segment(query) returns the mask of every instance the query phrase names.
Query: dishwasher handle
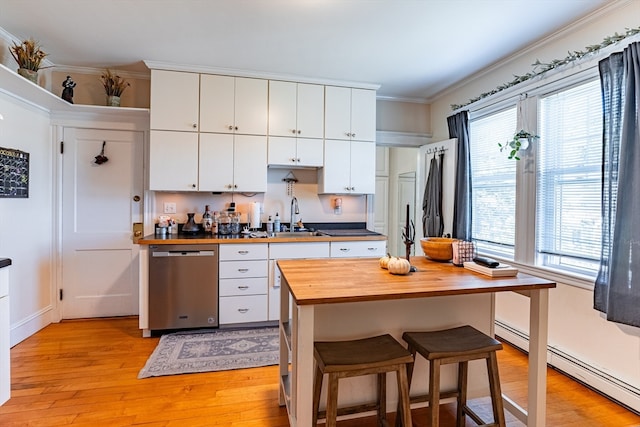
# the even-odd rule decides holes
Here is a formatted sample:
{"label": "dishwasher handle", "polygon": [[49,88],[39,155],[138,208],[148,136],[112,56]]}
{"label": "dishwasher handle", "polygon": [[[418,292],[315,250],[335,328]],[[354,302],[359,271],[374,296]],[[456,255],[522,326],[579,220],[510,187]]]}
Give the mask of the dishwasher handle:
{"label": "dishwasher handle", "polygon": [[191,251],[187,250],[188,251],[158,251],[152,252],[152,257],[177,257],[190,256],[207,257],[211,257],[215,256],[215,251],[201,251],[195,250]]}

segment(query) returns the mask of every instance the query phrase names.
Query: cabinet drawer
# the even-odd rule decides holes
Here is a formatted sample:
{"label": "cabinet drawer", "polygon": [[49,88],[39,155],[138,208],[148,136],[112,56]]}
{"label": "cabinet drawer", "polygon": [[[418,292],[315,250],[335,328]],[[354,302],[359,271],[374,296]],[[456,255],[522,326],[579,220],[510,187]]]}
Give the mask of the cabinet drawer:
{"label": "cabinet drawer", "polygon": [[221,279],[219,282],[219,294],[221,297],[230,296],[237,296],[252,295],[267,294],[268,281],[266,277],[259,277],[255,278],[229,279]]}
{"label": "cabinet drawer", "polygon": [[264,260],[250,261],[225,261],[219,263],[219,279],[235,278],[258,277],[268,277],[268,262],[265,258]]}
{"label": "cabinet drawer", "polygon": [[219,313],[220,324],[229,324],[266,321],[267,317],[268,298],[267,295],[251,295],[249,296],[232,296],[220,298],[220,315]]}
{"label": "cabinet drawer", "polygon": [[220,261],[246,260],[253,260],[268,259],[268,244],[221,244],[219,249]]}
{"label": "cabinet drawer", "polygon": [[384,256],[386,248],[386,241],[350,241],[348,242],[331,242],[331,257],[379,257]]}
{"label": "cabinet drawer", "polygon": [[293,259],[316,258],[325,258],[329,257],[329,242],[302,242],[298,243],[273,243],[269,245],[269,259]]}

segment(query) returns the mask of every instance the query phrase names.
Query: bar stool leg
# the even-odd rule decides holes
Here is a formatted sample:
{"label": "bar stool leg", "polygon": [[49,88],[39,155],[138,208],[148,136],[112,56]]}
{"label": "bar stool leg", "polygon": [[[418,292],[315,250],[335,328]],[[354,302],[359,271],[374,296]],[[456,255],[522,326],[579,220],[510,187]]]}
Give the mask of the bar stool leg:
{"label": "bar stool leg", "polygon": [[377,376],[377,418],[378,426],[383,427],[386,422],[386,373],[378,373]]}
{"label": "bar stool leg", "polygon": [[[401,419],[403,427],[411,427],[412,425],[410,404],[409,391],[409,382],[407,374],[407,368],[402,365],[396,373],[397,377],[399,402],[399,409],[397,412],[397,416],[396,421]],[[398,425],[397,421],[396,425]]]}
{"label": "bar stool leg", "polygon": [[430,365],[429,388],[429,404],[431,423],[430,425],[434,427],[439,426],[439,408],[440,386],[440,373],[441,363],[439,359],[430,360],[429,367]]}
{"label": "bar stool leg", "polygon": [[[410,389],[414,367],[415,362],[410,363],[406,364],[407,391],[407,396],[409,396],[409,400],[407,403],[408,410],[410,416]],[[399,400],[396,412],[396,418],[395,427],[403,427],[401,414],[404,410]],[[411,354],[414,361],[415,361],[417,351],[411,344],[408,344],[408,350]],[[411,427],[411,423],[407,424],[406,419],[403,425]]]}
{"label": "bar stool leg", "polygon": [[337,412],[338,390],[338,383],[339,379],[338,374],[334,373],[329,373],[328,391],[328,395],[326,413],[326,427],[336,427]]}
{"label": "bar stool leg", "polygon": [[317,426],[319,406],[321,393],[323,378],[323,373],[320,367],[318,365],[316,368],[316,376],[314,384],[313,401],[313,426]]}
{"label": "bar stool leg", "polygon": [[458,369],[457,412],[456,419],[457,417],[457,427],[464,427],[466,423],[465,416],[465,410],[467,402],[467,389],[468,367],[468,361],[458,362]]}
{"label": "bar stool leg", "polygon": [[502,396],[499,375],[497,360],[497,356],[495,352],[491,352],[487,361],[487,371],[489,375],[489,382],[491,397],[492,395],[494,421],[498,426],[502,427],[506,426]]}

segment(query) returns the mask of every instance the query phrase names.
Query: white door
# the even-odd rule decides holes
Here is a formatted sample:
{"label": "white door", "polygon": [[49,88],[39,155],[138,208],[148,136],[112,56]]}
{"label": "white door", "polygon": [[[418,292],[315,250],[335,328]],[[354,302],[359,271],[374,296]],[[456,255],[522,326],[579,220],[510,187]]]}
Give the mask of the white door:
{"label": "white door", "polygon": [[[415,197],[416,191],[416,180],[415,173],[411,172],[398,174],[398,190],[397,194],[398,198],[397,207],[397,227],[398,233],[397,246],[395,255],[402,257],[406,257],[406,245],[402,237],[406,224],[407,204],[409,207],[409,218],[410,222],[416,223],[415,211],[416,201]],[[411,254],[415,254],[415,249],[416,241],[419,246],[419,236],[416,232]]]}
{"label": "white door", "polygon": [[[419,157],[416,181],[416,241],[419,243],[419,239],[423,237],[422,217],[423,213],[422,208],[424,197],[424,192],[430,168],[430,162],[435,152],[438,157],[442,149],[444,152],[442,171],[442,214],[444,226],[443,235],[451,235],[453,228],[453,215],[455,188],[457,153],[457,139],[454,138],[434,143],[426,144],[419,148]],[[418,244],[418,248],[421,250],[420,245]]]}
{"label": "white door", "polygon": [[[143,206],[143,132],[66,128],[64,132],[64,152],[62,156],[62,204],[62,293],[61,310],[63,319],[133,315],[138,313],[138,245],[132,243],[132,223],[142,222]],[[103,143],[108,161],[99,165],[95,163],[95,157],[102,151]]]}

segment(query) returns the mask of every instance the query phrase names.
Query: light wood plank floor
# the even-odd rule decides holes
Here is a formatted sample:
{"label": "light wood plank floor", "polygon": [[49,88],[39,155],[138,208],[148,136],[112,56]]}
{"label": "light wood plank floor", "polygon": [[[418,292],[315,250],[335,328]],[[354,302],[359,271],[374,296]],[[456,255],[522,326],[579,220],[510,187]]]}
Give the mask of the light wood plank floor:
{"label": "light wood plank floor", "polygon": [[[288,426],[286,410],[278,405],[278,367],[270,367],[211,373],[170,376],[138,380],[137,375],[156,345],[158,338],[142,338],[137,326],[137,318],[119,318],[70,321],[51,325],[11,349],[12,398],[0,408],[0,426],[141,426],[213,426],[280,427]],[[548,397],[547,426],[604,427],[640,426],[640,417],[553,370],[548,370]],[[503,390],[526,401],[526,356],[507,345],[499,354]],[[442,427],[454,426],[453,404],[441,406]],[[339,427],[375,426],[372,418],[340,422]],[[414,410],[414,427],[426,427],[426,409]]]}

